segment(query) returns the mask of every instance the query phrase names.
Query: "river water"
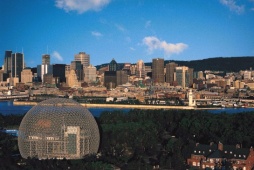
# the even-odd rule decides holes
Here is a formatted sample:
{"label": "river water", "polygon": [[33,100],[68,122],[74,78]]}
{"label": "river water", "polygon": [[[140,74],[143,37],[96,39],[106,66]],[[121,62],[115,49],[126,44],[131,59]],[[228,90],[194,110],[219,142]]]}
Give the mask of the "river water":
{"label": "river water", "polygon": [[[28,112],[33,106],[27,106],[13,105],[13,101],[0,101],[0,113],[4,115],[13,114],[24,114]],[[254,113],[254,108],[225,108],[221,109],[211,109],[206,111],[216,114],[224,113],[230,113],[235,114],[233,113],[248,112],[253,111]],[[102,112],[105,111],[111,111],[120,110],[124,112],[127,112],[131,109],[123,109],[105,108],[91,108],[87,109],[92,113],[93,116],[98,117],[99,117]]]}
{"label": "river water", "polygon": [[[0,101],[0,113],[4,115],[13,114],[24,114],[28,112],[33,106],[29,106],[25,105],[24,106],[20,105],[15,105],[14,106],[13,101]],[[120,110],[124,112],[127,112],[131,109],[122,109],[106,108],[91,108],[87,109],[92,113],[93,116],[98,117],[99,117],[102,112],[105,111],[111,111]]]}

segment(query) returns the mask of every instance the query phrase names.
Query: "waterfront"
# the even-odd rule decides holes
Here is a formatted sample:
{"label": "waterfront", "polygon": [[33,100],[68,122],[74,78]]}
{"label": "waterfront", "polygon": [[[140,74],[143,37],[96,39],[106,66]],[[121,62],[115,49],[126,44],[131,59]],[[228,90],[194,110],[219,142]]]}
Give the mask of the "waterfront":
{"label": "waterfront", "polygon": [[[28,112],[33,106],[29,105],[15,105],[14,106],[13,101],[0,101],[0,113],[4,115],[13,114],[24,114]],[[88,109],[92,114],[93,116],[98,117],[99,117],[102,112],[105,111],[111,111],[120,110],[124,112],[127,112],[131,109],[121,108],[89,108]]]}
{"label": "waterfront", "polygon": [[[12,114],[24,114],[32,108],[34,106],[28,105],[15,105],[14,106],[13,101],[1,101],[0,104],[0,113],[5,115]],[[225,108],[217,109],[219,108],[211,109],[207,110],[208,112],[216,114],[223,113],[230,113],[235,114],[233,113],[247,112],[254,111],[254,108]],[[88,109],[95,117],[99,117],[102,112],[105,111],[111,111],[120,110],[124,112],[127,112],[131,109],[125,108],[88,108]],[[205,108],[204,110],[206,110]]]}

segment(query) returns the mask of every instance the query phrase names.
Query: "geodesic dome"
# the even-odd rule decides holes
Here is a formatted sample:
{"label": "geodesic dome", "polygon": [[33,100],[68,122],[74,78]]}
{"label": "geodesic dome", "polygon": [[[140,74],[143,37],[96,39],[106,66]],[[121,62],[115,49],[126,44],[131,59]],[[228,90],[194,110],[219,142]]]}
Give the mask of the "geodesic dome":
{"label": "geodesic dome", "polygon": [[20,153],[23,158],[36,157],[40,159],[55,158],[60,159],[64,158],[69,159],[80,159],[84,156],[88,154],[92,154],[98,151],[100,137],[99,132],[98,126],[93,116],[89,111],[78,103],[71,99],[57,98],[42,101],[35,106],[30,109],[23,118],[19,128],[18,140],[18,144]]}

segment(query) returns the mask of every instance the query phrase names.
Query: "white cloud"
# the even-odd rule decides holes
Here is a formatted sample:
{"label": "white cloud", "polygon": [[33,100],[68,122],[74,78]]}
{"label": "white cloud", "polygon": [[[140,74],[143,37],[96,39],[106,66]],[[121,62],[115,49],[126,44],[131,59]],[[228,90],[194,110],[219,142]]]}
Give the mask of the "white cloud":
{"label": "white cloud", "polygon": [[63,59],[61,55],[60,56],[59,52],[55,51],[52,53],[52,57],[53,57],[59,61],[63,61]]}
{"label": "white cloud", "polygon": [[238,14],[240,14],[244,12],[244,9],[245,11],[244,5],[237,5],[235,0],[220,0],[220,3],[228,7],[229,7],[230,10],[236,12]]}
{"label": "white cloud", "polygon": [[85,12],[90,10],[97,11],[101,10],[103,7],[110,3],[110,0],[55,0],[55,6],[61,9],[63,9],[67,12],[72,11],[76,11],[80,14],[84,13]]}
{"label": "white cloud", "polygon": [[103,36],[100,32],[94,31],[92,31],[91,34],[96,37],[100,37]]}
{"label": "white cloud", "polygon": [[149,19],[147,22],[146,20],[145,28],[147,28],[151,26],[151,21]]}
{"label": "white cloud", "polygon": [[136,49],[132,47],[130,47],[131,52],[132,51],[135,51]]}
{"label": "white cloud", "polygon": [[163,50],[167,55],[174,54],[178,54],[180,53],[187,48],[188,48],[188,45],[183,43],[178,43],[174,44],[165,42],[167,41],[162,41],[157,38],[158,37],[152,36],[148,36],[143,39],[143,44],[145,44],[148,48],[149,53],[151,53],[155,50]]}
{"label": "white cloud", "polygon": [[115,25],[116,27],[119,31],[123,32],[127,31],[126,30],[122,25],[116,24]]}

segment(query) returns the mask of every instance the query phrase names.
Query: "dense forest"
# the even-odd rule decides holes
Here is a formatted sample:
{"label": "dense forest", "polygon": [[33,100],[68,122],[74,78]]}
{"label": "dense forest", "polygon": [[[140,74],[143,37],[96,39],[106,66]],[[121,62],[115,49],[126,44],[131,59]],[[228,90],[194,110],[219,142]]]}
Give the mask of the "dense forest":
{"label": "dense forest", "polygon": [[[254,66],[254,56],[243,56],[241,57],[222,57],[210,58],[199,60],[186,61],[174,60],[165,60],[164,63],[165,65],[170,62],[174,62],[178,64],[180,66],[186,66],[194,69],[194,71],[200,71],[211,70],[216,71],[233,72],[237,72],[241,70],[251,69],[249,68]],[[97,69],[107,66],[109,64],[96,65]],[[124,64],[125,63],[118,63],[120,69],[123,68]],[[148,62],[144,64],[147,66],[152,66],[152,62]]]}
{"label": "dense forest", "polygon": [[[131,110],[127,113],[119,111],[108,112],[104,112],[96,119],[100,129],[101,138],[99,151],[100,155],[90,155],[81,160],[39,160],[35,158],[21,159],[18,155],[17,141],[15,137],[8,135],[4,133],[0,133],[0,169],[68,169],[68,167],[71,169],[113,169],[113,165],[125,169],[151,169],[156,166],[161,168],[174,169],[187,169],[186,160],[190,155],[196,143],[208,144],[212,142],[218,143],[219,141],[225,144],[234,145],[239,144],[243,147],[248,148],[254,145],[254,113],[250,112],[235,114],[213,114],[205,111],[189,110]],[[0,122],[2,127],[14,126],[18,126],[23,116],[21,115],[10,115],[6,116],[0,115]]]}

